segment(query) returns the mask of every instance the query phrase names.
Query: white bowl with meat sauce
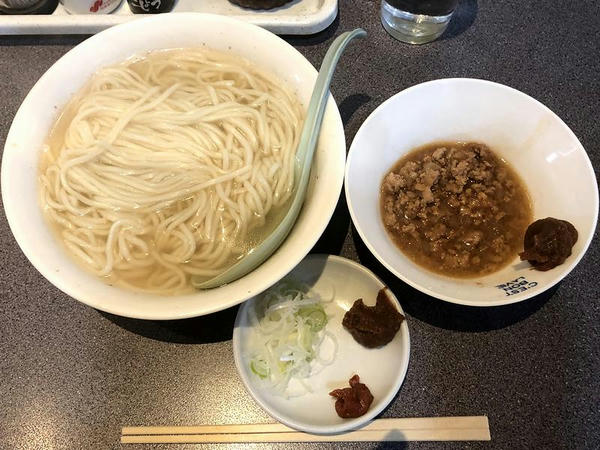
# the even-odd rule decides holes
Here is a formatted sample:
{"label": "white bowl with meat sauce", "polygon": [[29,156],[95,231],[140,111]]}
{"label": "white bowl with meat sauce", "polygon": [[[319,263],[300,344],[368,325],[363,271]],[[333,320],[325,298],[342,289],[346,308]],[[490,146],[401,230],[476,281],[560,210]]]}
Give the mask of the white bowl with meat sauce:
{"label": "white bowl with meat sauce", "polygon": [[[559,282],[576,266],[589,246],[596,226],[598,213],[598,186],[589,158],[575,135],[559,117],[538,101],[512,88],[488,81],[472,79],[442,79],[416,85],[397,94],[378,107],[367,119],[356,134],[348,155],[345,176],[345,189],[350,214],[358,232],[368,248],[384,266],[403,281],[429,295],[454,303],[475,306],[494,306],[514,303],[537,295]],[[496,271],[482,276],[454,277],[434,272],[416,263],[399,249],[388,233],[381,214],[380,198],[382,181],[398,160],[411,151],[432,142],[475,142],[485,144],[517,173],[529,194],[533,220],[551,217],[568,221],[577,229],[578,237],[570,256],[560,265],[548,271],[535,271],[527,261],[521,261],[516,251],[509,263]],[[523,237],[521,236],[518,251],[522,251]]]}

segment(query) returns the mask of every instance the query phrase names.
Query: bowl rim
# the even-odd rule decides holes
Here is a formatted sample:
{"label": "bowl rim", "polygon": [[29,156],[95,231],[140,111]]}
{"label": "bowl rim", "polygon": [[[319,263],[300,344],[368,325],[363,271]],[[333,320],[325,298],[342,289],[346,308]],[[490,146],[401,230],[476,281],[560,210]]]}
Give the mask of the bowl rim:
{"label": "bowl rim", "polygon": [[243,356],[241,352],[240,336],[241,322],[247,315],[248,303],[243,304],[239,309],[234,323],[232,341],[234,360],[238,374],[241,379],[245,389],[259,406],[270,416],[276,420],[292,428],[305,432],[324,435],[329,435],[353,430],[376,418],[382,411],[386,409],[398,394],[406,378],[410,361],[411,346],[410,333],[406,314],[398,298],[393,291],[383,280],[370,269],[356,261],[341,256],[328,254],[308,254],[301,262],[308,262],[313,259],[319,261],[324,259],[326,264],[331,261],[350,266],[354,270],[362,272],[373,279],[380,285],[387,289],[399,311],[406,318],[402,322],[401,329],[397,332],[402,334],[406,351],[401,362],[401,371],[397,373],[392,387],[377,408],[370,409],[362,416],[352,419],[348,419],[339,425],[327,426],[307,426],[301,423],[291,420],[269,406],[258,393],[260,389],[253,386],[249,376],[243,365]]}
{"label": "bowl rim", "polygon": [[[571,272],[584,256],[594,236],[594,231],[597,226],[599,207],[598,185],[593,167],[585,149],[575,134],[558,115],[541,102],[519,90],[503,84],[483,79],[471,78],[452,77],[436,79],[416,84],[400,91],[387,99],[371,112],[362,124],[353,139],[348,152],[344,177],[344,188],[346,199],[352,222],[364,243],[369,250],[385,268],[398,278],[412,287],[432,297],[455,304],[479,307],[490,307],[507,305],[523,301],[541,294],[554,286],[561,281]],[[413,90],[420,89],[433,85],[447,84],[466,83],[481,84],[505,90],[514,95],[518,95],[535,104],[553,117],[572,139],[579,144],[576,150],[583,154],[585,166],[592,181],[595,185],[592,201],[593,205],[593,226],[579,254],[567,265],[549,282],[545,284],[543,290],[533,292],[529,290],[512,296],[480,303],[433,291],[427,287],[415,282],[407,277],[399,270],[395,268],[382,257],[371,243],[361,226],[354,209],[349,191],[349,184],[348,180],[352,159],[355,152],[357,138],[364,133],[368,123],[375,120],[381,111],[389,104]]]}
{"label": "bowl rim", "polygon": [[[22,101],[12,121],[5,141],[0,178],[2,197],[6,218],[12,233],[19,247],[29,261],[44,278],[61,291],[79,302],[108,313],[130,318],[150,320],[174,320],[202,316],[235,306],[269,287],[287,274],[307,255],[318,240],[327,226],[334,212],[342,190],[346,149],[345,132],[337,104],[330,93],[325,115],[331,114],[332,126],[332,142],[340,142],[340,148],[335,150],[337,154],[333,158],[339,166],[339,177],[330,183],[328,190],[332,195],[330,211],[321,211],[319,215],[322,219],[317,226],[313,226],[310,238],[303,240],[302,249],[295,252],[296,258],[285,258],[286,264],[282,264],[269,271],[268,280],[237,288],[235,295],[223,296],[219,302],[212,302],[209,307],[200,298],[184,308],[177,309],[168,307],[168,299],[189,296],[203,296],[201,291],[174,297],[160,296],[165,299],[165,306],[158,308],[134,308],[130,305],[125,307],[131,300],[118,303],[114,306],[106,305],[99,297],[89,298],[74,282],[68,282],[38,255],[33,245],[29,244],[26,231],[18,228],[17,221],[19,205],[17,193],[11,187],[8,161],[16,157],[15,152],[10,150],[9,144],[15,140],[15,123],[25,120],[24,111],[34,98],[43,95],[41,86],[51,77],[55,65],[64,64],[76,54],[101,46],[106,37],[113,35],[118,36],[156,22],[178,22],[183,16],[200,24],[207,21],[217,23],[247,31],[251,35],[261,35],[270,42],[275,42],[288,50],[290,59],[301,58],[306,64],[306,72],[316,79],[317,70],[305,56],[285,40],[265,29],[235,18],[214,14],[187,12],[146,17],[109,28],[92,36],[75,46],[55,61],[38,79]],[[83,274],[93,277],[79,265],[61,248],[73,265]],[[123,288],[113,287],[126,295],[139,294]],[[140,294],[150,298],[154,296],[150,294]],[[215,289],[228,288],[236,281],[229,285]]]}

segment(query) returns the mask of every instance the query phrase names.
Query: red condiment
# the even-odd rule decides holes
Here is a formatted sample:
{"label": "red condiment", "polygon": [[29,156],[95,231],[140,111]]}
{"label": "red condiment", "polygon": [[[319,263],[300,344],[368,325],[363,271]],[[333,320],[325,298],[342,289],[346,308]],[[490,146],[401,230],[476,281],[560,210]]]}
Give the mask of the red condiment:
{"label": "red condiment", "polygon": [[337,389],[332,391],[329,395],[338,398],[335,404],[335,408],[338,415],[343,418],[354,418],[359,417],[365,414],[369,408],[373,400],[373,397],[366,385],[360,382],[359,376],[355,374],[349,381],[350,388]]}

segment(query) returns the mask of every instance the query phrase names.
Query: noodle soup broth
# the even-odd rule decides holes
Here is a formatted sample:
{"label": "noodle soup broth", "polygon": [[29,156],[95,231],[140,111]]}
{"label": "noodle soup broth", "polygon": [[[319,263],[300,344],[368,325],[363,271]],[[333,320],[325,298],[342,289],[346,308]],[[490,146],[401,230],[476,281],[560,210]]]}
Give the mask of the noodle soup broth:
{"label": "noodle soup broth", "polygon": [[286,213],[294,183],[294,157],[304,112],[297,98],[280,81],[241,58],[206,49],[185,49],[153,52],[100,70],[68,104],[50,133],[40,166],[40,200],[45,214],[68,253],[90,272],[103,278],[108,283],[139,291],[164,295],[192,292],[194,280],[201,281],[223,272],[264,239]]}

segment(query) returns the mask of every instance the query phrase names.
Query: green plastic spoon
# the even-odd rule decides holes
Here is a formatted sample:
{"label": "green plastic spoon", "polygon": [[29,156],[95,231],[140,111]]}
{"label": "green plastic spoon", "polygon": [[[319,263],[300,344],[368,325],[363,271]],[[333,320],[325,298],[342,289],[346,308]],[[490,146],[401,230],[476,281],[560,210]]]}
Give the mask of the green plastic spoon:
{"label": "green plastic spoon", "polygon": [[292,202],[284,218],[268,237],[263,240],[260,244],[236,263],[219,275],[206,281],[196,282],[192,279],[192,284],[199,289],[207,289],[217,287],[235,281],[253,270],[265,261],[281,244],[287,236],[294,225],[304,201],[314,154],[327,101],[329,97],[329,88],[334,71],[340,57],[349,42],[358,37],[366,37],[366,32],[359,28],[349,32],[345,32],[336,38],[328,50],[321,65],[312,94],[296,153],[295,178],[295,184]]}

